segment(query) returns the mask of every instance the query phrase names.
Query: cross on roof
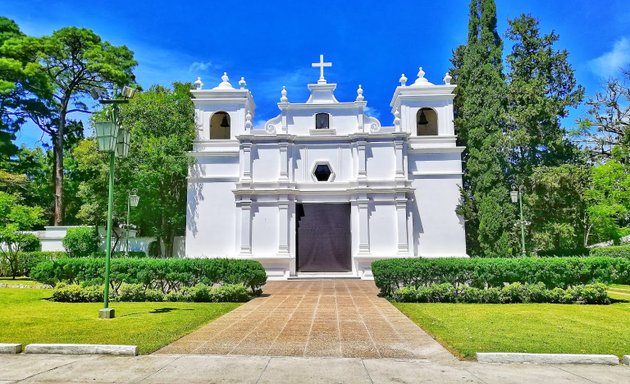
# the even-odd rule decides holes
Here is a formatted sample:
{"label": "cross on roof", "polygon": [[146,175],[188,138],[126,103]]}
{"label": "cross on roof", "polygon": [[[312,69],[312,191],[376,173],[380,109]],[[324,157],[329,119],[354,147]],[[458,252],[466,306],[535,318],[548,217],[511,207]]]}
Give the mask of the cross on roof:
{"label": "cross on roof", "polygon": [[327,67],[332,67],[332,63],[330,62],[324,62],[324,55],[320,53],[320,61],[317,63],[312,63],[312,67],[319,67],[320,69],[320,77],[318,81],[318,83],[326,83],[326,81],[324,77],[324,68]]}

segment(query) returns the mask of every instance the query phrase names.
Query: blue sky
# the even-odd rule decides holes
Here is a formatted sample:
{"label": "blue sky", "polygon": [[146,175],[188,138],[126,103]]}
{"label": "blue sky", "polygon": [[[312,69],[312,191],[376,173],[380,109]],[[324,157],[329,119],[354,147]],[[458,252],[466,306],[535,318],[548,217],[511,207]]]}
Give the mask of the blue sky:
{"label": "blue sky", "polygon": [[[133,51],[139,64],[135,71],[139,83],[146,88],[153,84],[169,84],[175,81],[193,81],[200,75],[206,87],[212,87],[219,83],[221,74],[226,70],[234,86],[244,75],[257,103],[256,124],[275,116],[282,86],[287,86],[289,101],[304,102],[308,94],[305,84],[317,81],[319,71],[309,65],[323,54],[334,66],[326,71],[327,81],[338,83],[336,95],[341,102],[354,100],[358,83],[363,85],[365,97],[372,112],[385,126],[393,123],[388,104],[402,72],[413,82],[419,65],[423,67],[429,80],[438,84],[448,68],[452,49],[466,41],[469,0],[413,1],[251,1],[118,1],[0,0],[0,15],[14,19],[25,33],[37,36],[47,35],[64,26],[88,27],[115,45],[126,45]],[[567,48],[578,79],[590,96],[599,89],[607,78],[619,76],[619,67],[630,67],[630,2],[626,0],[609,0],[598,2],[583,0],[497,0],[498,28],[501,34],[505,33],[508,19],[525,12],[539,19],[543,33],[554,31],[561,36],[557,48]],[[35,127],[22,129],[17,142],[33,145],[42,137]],[[585,111],[581,108],[564,121],[568,126]],[[506,42],[505,51],[511,49]]]}

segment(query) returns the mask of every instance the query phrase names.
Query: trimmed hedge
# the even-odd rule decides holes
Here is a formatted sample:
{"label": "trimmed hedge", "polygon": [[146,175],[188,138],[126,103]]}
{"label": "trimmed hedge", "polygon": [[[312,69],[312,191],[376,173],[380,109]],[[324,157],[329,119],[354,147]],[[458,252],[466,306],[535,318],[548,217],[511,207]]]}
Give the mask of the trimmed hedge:
{"label": "trimmed hedge", "polygon": [[[165,259],[143,258],[113,258],[111,262],[110,282],[113,290],[116,294],[121,284],[140,284],[146,289],[157,289],[164,293],[178,292],[187,287],[192,287],[198,284],[241,284],[251,289],[253,293],[261,294],[261,288],[266,282],[266,272],[260,263],[253,260],[231,259]],[[42,262],[32,270],[30,275],[32,279],[47,284],[54,285],[60,282],[69,283],[80,283],[86,285],[101,285],[104,280],[105,262],[104,258],[63,258],[58,260]]]}
{"label": "trimmed hedge", "polygon": [[391,296],[396,289],[403,287],[413,287],[417,288],[434,284],[449,283],[457,285],[467,285],[478,288],[500,287],[513,282],[530,283],[544,283],[547,288],[566,287],[600,282],[608,284],[630,284],[630,258],[595,257],[535,258],[407,258],[379,260],[372,263],[372,267],[375,283],[383,296]]}
{"label": "trimmed hedge", "polygon": [[617,257],[623,257],[630,258],[630,245],[620,245],[616,246],[612,246],[593,248],[590,249],[590,255],[593,256]]}
{"label": "trimmed hedge", "polygon": [[501,288],[494,287],[483,289],[463,285],[456,287],[449,283],[435,284],[428,287],[405,287],[397,289],[391,299],[400,302],[433,303],[494,303],[498,304],[517,303],[599,304],[610,304],[607,293],[606,286],[602,284],[584,285],[564,289],[560,288],[547,289],[543,283],[531,284],[512,283]]}
{"label": "trimmed hedge", "polygon": [[70,258],[71,257],[86,257],[98,251],[99,243],[100,241],[95,228],[91,227],[79,227],[77,228],[69,228],[63,240],[63,245]]}
{"label": "trimmed hedge", "polygon": [[[28,276],[34,267],[41,262],[46,261],[55,260],[59,258],[66,257],[66,252],[54,252],[38,251],[36,252],[22,252],[18,253],[18,276]],[[0,262],[0,276],[10,276],[10,271],[7,264]]]}
{"label": "trimmed hedge", "polygon": [[[188,288],[184,288],[181,292],[165,294],[161,291],[153,289],[147,289],[140,284],[122,284],[118,294],[110,294],[111,301],[126,302],[156,302],[169,301],[173,302],[177,301],[192,302],[245,302],[250,299],[250,295],[245,287],[239,284],[235,285],[231,284],[216,287],[212,287],[201,284]],[[85,302],[99,302],[103,301],[103,286],[82,286],[78,284],[71,284],[59,283],[55,288],[52,295],[52,300],[58,302],[82,303]]]}

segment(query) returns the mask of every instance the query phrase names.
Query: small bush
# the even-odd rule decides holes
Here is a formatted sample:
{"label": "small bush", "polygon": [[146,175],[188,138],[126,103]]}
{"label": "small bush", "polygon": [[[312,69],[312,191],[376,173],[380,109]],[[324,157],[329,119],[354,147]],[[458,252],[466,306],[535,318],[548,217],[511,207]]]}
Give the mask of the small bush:
{"label": "small bush", "polygon": [[52,300],[58,302],[80,303],[89,302],[99,302],[103,301],[103,287],[95,286],[88,286],[84,287],[77,284],[71,284],[69,285],[62,283],[56,285],[52,295]]}
{"label": "small bush", "polygon": [[617,246],[611,246],[594,248],[590,249],[590,256],[615,257],[623,257],[630,258],[630,245],[621,245]]}
{"label": "small bush", "polygon": [[127,302],[160,302],[165,300],[165,295],[160,291],[152,289],[146,289],[143,285],[139,284],[122,284],[118,291],[118,295],[116,297],[116,301]]}
{"label": "small bush", "polygon": [[88,227],[81,227],[79,228],[69,228],[63,241],[63,245],[69,257],[87,257],[97,252],[98,252],[99,242],[98,234],[96,232],[94,228]]}
{"label": "small bush", "polygon": [[379,260],[372,263],[372,267],[375,283],[383,296],[391,296],[394,291],[401,287],[426,287],[434,284],[451,283],[458,286],[463,285],[479,288],[496,287],[501,288],[506,284],[518,282],[530,284],[543,283],[546,288],[565,287],[595,283],[618,284],[630,284],[630,257],[582,257],[542,258],[525,257],[521,258],[410,258]]}
{"label": "small bush", "polygon": [[36,252],[41,251],[41,241],[36,235],[32,234],[26,234],[21,237],[20,241],[19,248],[21,252]]}

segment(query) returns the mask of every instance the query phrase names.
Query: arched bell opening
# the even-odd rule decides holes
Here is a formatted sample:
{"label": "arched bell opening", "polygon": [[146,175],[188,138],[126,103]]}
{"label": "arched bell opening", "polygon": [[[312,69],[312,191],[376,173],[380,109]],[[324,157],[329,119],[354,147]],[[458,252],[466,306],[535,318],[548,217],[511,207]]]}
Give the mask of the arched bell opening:
{"label": "arched bell opening", "polygon": [[221,111],[212,115],[210,123],[210,139],[231,139],[231,120],[229,114],[225,112]]}
{"label": "arched bell opening", "polygon": [[418,110],[416,117],[417,136],[433,136],[438,135],[438,124],[437,113],[431,108],[422,108]]}

